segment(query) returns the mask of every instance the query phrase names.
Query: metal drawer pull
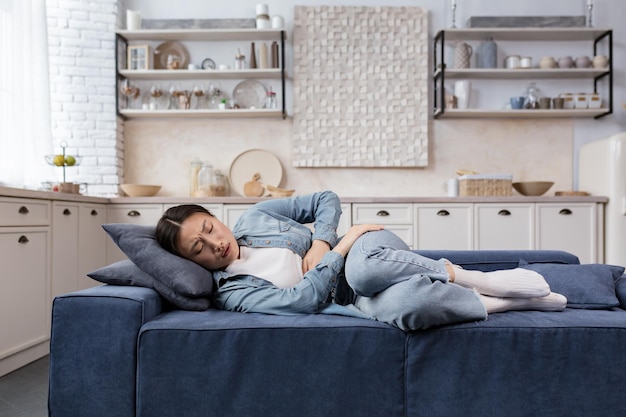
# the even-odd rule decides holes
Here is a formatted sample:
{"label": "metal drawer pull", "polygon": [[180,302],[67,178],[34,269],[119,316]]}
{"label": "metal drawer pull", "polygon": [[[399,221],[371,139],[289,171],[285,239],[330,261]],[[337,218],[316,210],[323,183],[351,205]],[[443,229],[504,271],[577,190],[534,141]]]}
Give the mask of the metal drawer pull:
{"label": "metal drawer pull", "polygon": [[391,214],[387,211],[385,210],[381,210],[376,213],[377,216],[385,217],[390,215]]}
{"label": "metal drawer pull", "polygon": [[559,212],[560,215],[571,215],[572,213],[573,212],[569,209],[565,208],[566,209],[561,209]]}
{"label": "metal drawer pull", "polygon": [[498,212],[498,215],[503,216],[510,216],[511,214],[512,213],[508,210],[504,209]]}
{"label": "metal drawer pull", "polygon": [[23,244],[25,244],[29,242],[29,239],[24,235],[23,235],[18,238],[18,243]]}
{"label": "metal drawer pull", "polygon": [[64,210],[62,214],[66,216],[68,216],[72,214],[70,210],[67,208],[65,209]]}
{"label": "metal drawer pull", "polygon": [[130,217],[139,217],[141,215],[140,212],[139,212],[135,210],[130,210],[132,211],[129,211],[127,215]]}
{"label": "metal drawer pull", "polygon": [[450,214],[450,212],[446,210],[439,210],[437,213],[438,216],[449,216]]}
{"label": "metal drawer pull", "polygon": [[18,213],[23,214],[28,214],[29,212],[28,208],[25,206],[21,206],[18,211]]}
{"label": "metal drawer pull", "polygon": [[92,210],[90,214],[92,216],[97,216],[98,214],[97,210],[93,209]]}

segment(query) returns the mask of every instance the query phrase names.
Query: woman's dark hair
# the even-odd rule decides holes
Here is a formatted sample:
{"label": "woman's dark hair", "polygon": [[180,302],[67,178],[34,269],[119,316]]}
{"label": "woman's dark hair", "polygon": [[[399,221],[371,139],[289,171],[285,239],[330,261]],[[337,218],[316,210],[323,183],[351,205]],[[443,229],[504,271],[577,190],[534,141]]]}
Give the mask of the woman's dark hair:
{"label": "woman's dark hair", "polygon": [[177,236],[183,222],[194,213],[201,213],[213,216],[207,209],[199,205],[192,204],[190,205],[180,205],[169,208],[161,217],[156,226],[155,237],[157,241],[163,248],[169,252],[180,256],[176,246],[177,240]]}

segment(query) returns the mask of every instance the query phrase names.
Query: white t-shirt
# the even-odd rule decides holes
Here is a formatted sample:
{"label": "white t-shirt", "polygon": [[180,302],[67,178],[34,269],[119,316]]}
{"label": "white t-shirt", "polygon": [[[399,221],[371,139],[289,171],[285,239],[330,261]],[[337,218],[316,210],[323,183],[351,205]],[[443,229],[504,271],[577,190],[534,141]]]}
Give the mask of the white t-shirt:
{"label": "white t-shirt", "polygon": [[289,288],[293,287],[301,281],[303,277],[302,266],[302,258],[290,250],[285,248],[251,248],[240,245],[240,257],[229,265],[225,270],[230,274],[239,274],[256,276],[270,282],[279,288]]}

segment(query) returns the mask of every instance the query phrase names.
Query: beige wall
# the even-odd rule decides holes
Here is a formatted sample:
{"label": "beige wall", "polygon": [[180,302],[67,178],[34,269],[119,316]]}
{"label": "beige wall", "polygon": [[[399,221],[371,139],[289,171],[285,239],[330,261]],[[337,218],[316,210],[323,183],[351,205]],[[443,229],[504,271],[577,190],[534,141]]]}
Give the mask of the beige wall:
{"label": "beige wall", "polygon": [[296,189],[297,195],[324,189],[331,189],[346,197],[373,196],[389,197],[400,196],[442,196],[446,194],[444,186],[447,178],[454,176],[457,169],[469,169],[484,173],[512,173],[515,181],[526,180],[552,180],[556,184],[549,192],[572,189],[573,166],[573,121],[567,119],[535,120],[444,121],[437,120],[430,123],[429,167],[412,169],[395,169],[295,168],[291,166],[291,142],[292,124],[290,119],[220,119],[200,120],[167,119],[163,120],[133,120],[125,122],[125,182],[163,185],[161,196],[186,196],[188,192],[188,163],[196,156],[207,161],[227,174],[231,163],[237,155],[246,150],[257,148],[271,151],[281,160],[285,174],[280,186]]}

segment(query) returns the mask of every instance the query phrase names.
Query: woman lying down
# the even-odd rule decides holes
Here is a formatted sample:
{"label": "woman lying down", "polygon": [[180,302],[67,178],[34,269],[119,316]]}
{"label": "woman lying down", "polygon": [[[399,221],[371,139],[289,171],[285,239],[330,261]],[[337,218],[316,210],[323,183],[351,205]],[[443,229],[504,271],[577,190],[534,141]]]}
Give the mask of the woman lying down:
{"label": "woman lying down", "polygon": [[[214,302],[218,308],[233,311],[291,315],[330,312],[371,318],[394,325],[406,331],[428,328],[434,326],[486,319],[488,313],[521,310],[562,311],[566,306],[566,297],[553,292],[541,274],[521,268],[488,272],[465,270],[444,259],[433,260],[411,251],[404,241],[381,225],[365,224],[353,226],[340,240],[336,231],[341,213],[339,198],[331,190],[291,198],[267,200],[256,204],[243,214],[232,231],[203,207],[196,205],[183,205],[169,208],[159,221],[156,230],[157,241],[168,251],[192,261],[213,272],[216,287]],[[313,232],[307,227],[306,223],[313,223]]]}

